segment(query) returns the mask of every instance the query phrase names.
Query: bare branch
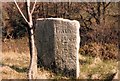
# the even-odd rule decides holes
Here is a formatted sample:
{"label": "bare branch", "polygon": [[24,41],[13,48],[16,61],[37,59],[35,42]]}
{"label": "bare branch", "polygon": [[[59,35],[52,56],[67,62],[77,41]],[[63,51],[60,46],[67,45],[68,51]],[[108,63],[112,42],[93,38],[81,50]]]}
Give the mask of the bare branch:
{"label": "bare branch", "polygon": [[30,0],[27,0],[27,8],[28,20],[29,23],[27,24],[31,25],[29,27],[31,28],[33,24],[32,18],[32,14],[30,12]]}
{"label": "bare branch", "polygon": [[30,15],[30,0],[27,0],[27,7],[28,15]]}
{"label": "bare branch", "polygon": [[35,7],[37,0],[35,0],[33,7],[31,11],[31,14],[33,14]]}
{"label": "bare branch", "polygon": [[17,7],[20,13],[26,22],[29,23],[28,21],[21,10],[16,1],[17,0],[14,0],[15,4]]}
{"label": "bare branch", "polygon": [[111,2],[107,3],[109,4],[106,4],[105,8],[109,6]]}

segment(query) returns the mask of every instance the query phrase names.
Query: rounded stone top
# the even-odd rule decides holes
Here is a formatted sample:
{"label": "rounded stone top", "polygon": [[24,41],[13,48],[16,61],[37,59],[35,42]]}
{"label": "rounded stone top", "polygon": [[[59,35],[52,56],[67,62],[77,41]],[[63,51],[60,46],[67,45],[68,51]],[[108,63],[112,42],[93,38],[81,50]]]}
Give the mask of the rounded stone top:
{"label": "rounded stone top", "polygon": [[75,21],[79,22],[76,20],[72,20],[61,18],[39,18],[36,20],[59,20],[72,22],[74,21],[75,23]]}
{"label": "rounded stone top", "polygon": [[79,28],[80,26],[80,25],[79,21],[75,20],[71,20],[62,18],[38,18],[37,21],[45,20],[49,20],[58,21],[70,22],[74,22]]}

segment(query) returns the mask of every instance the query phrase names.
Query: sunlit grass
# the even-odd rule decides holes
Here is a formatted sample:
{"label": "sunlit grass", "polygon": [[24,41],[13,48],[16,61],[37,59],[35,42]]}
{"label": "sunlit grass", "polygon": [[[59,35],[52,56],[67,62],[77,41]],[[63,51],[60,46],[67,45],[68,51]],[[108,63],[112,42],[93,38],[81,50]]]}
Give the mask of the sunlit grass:
{"label": "sunlit grass", "polygon": [[115,60],[102,60],[99,58],[92,57],[86,56],[81,55],[80,58],[81,59],[81,60],[83,60],[84,59],[82,59],[81,58],[83,58],[85,59],[84,60],[85,61],[87,62],[85,64],[81,64],[80,71],[81,72],[80,75],[81,75],[80,78],[82,79],[86,78],[87,79],[106,79],[106,77],[109,73],[110,74],[117,72],[117,66],[118,68],[117,63],[117,61]]}

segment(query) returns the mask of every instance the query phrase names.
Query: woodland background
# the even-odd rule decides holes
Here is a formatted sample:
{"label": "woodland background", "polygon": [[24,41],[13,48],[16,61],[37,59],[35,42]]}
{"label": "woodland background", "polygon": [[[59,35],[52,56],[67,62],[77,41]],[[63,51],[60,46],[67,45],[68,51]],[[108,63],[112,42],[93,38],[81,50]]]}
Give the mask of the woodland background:
{"label": "woodland background", "polygon": [[[108,73],[102,74],[100,75],[107,75],[111,73],[115,73],[117,65],[113,65],[118,62],[119,58],[119,51],[120,43],[119,45],[120,35],[120,30],[119,26],[120,20],[120,12],[119,14],[120,7],[120,3],[118,2],[107,2],[109,3],[103,2],[80,2],[82,3],[76,2],[55,2],[57,3],[49,2],[37,2],[37,3],[33,16],[34,26],[37,18],[46,18],[50,17],[57,18],[66,18],[72,20],[78,20],[80,23],[81,28],[80,29],[80,36],[81,38],[80,49],[79,51],[81,56],[80,60],[81,66],[83,66],[84,67],[80,69],[83,71],[84,76],[80,78],[86,78],[84,77],[91,78],[98,71],[99,71],[97,67],[97,71],[88,71],[91,69],[85,67],[88,66],[93,63],[92,62],[93,57],[94,59],[99,57],[103,62],[103,66],[107,59],[107,64],[112,65],[115,67],[111,68],[112,66],[105,67],[105,72],[107,68],[108,69]],[[7,55],[11,50],[13,54],[18,53],[23,53],[25,54],[29,52],[27,33],[26,26],[27,28],[27,24],[24,20],[13,2],[8,2],[4,3],[3,1],[2,6],[2,52]],[[17,67],[13,64],[14,65],[4,64],[7,63],[6,57],[6,59],[2,61],[4,62],[1,64],[9,66],[13,69],[22,71]],[[26,16],[26,8],[24,3],[23,2],[19,2],[18,4]],[[115,69],[115,72],[110,72],[111,69]],[[27,68],[22,68],[24,69],[26,73]],[[98,75],[96,75],[97,77],[98,79]]]}

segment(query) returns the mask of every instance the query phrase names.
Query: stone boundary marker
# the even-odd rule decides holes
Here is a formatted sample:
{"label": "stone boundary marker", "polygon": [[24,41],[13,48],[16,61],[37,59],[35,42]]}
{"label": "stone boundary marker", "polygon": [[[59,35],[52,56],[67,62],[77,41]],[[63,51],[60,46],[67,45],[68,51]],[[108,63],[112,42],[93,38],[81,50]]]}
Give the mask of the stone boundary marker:
{"label": "stone boundary marker", "polygon": [[75,20],[71,20],[60,18],[39,18],[41,19],[37,19],[37,22],[35,32],[35,42],[38,54],[38,58],[39,64],[45,67],[53,69],[55,72],[68,76],[78,78],[79,76],[79,68],[80,70],[79,63],[79,45],[80,41],[79,30],[80,26],[79,22]]}

